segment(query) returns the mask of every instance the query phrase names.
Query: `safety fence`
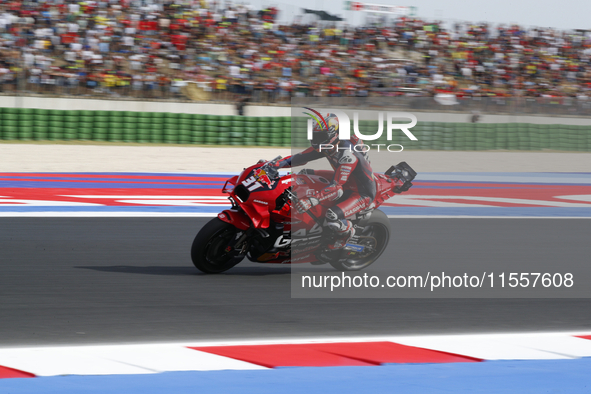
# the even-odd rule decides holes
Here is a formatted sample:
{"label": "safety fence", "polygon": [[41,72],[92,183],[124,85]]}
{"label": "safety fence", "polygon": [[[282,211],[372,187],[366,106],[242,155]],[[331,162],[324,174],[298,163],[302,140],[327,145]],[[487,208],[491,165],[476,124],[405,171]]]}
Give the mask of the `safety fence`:
{"label": "safety fence", "polygon": [[122,142],[229,145],[289,146],[291,142],[290,137],[290,117],[250,117],[207,115],[179,113],[118,111],[61,110],[2,108],[0,112],[0,132],[3,140],[81,140]]}
{"label": "safety fence", "polygon": [[[308,146],[305,132],[307,119],[287,117],[253,117],[154,112],[72,110],[55,110],[20,108],[0,108],[0,138],[4,140],[35,140],[66,141],[70,140],[151,143],[252,146]],[[400,130],[394,130],[393,140],[387,141],[385,128],[380,139],[370,142],[382,144],[402,144],[405,149],[430,150],[534,150],[591,151],[591,126],[545,125],[522,123],[473,123],[419,122],[411,131],[419,139],[415,141],[408,140]],[[372,135],[378,130],[378,122],[361,120],[358,127],[363,134]],[[292,126],[300,132],[292,134]]]}

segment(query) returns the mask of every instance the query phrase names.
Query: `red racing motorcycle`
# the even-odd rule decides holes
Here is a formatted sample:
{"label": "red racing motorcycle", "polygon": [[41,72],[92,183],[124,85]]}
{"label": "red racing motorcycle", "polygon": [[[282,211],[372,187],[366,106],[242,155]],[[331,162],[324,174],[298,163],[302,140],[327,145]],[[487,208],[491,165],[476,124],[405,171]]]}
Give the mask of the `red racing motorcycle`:
{"label": "red racing motorcycle", "polygon": [[330,205],[318,205],[301,215],[295,208],[299,196],[306,196],[319,192],[330,183],[330,172],[302,170],[299,174],[280,175],[275,166],[281,157],[269,161],[262,160],[226,181],[221,192],[228,194],[233,207],[220,213],[200,230],[192,244],[191,257],[196,268],[205,273],[221,273],[240,263],[245,257],[254,262],[268,264],[272,263],[287,264],[295,263],[328,264],[339,270],[352,271],[363,269],[376,261],[386,248],[390,235],[390,224],[386,215],[376,208],[396,194],[408,191],[417,173],[403,161],[382,174],[374,174],[377,188],[376,197],[368,209],[348,217],[355,227],[355,233],[343,249],[329,250],[327,246],[331,240],[332,231],[324,227],[324,216]]}

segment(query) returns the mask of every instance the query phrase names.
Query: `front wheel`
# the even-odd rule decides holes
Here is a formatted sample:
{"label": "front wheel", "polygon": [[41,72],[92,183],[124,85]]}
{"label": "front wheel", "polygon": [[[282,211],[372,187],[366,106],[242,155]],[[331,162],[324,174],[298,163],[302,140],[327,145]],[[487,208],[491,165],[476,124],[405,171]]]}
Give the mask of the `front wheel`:
{"label": "front wheel", "polygon": [[381,210],[374,210],[370,218],[359,223],[360,227],[355,235],[359,237],[358,245],[364,246],[366,251],[357,252],[349,254],[346,258],[330,261],[330,264],[336,269],[340,271],[357,271],[365,268],[375,262],[384,252],[388,244],[390,236],[390,225],[388,217]]}
{"label": "front wheel", "polygon": [[191,258],[196,268],[203,272],[212,274],[221,273],[237,265],[246,256],[243,254],[236,254],[234,247],[228,248],[242,231],[236,228],[232,225],[223,221],[218,218],[214,218],[203,227],[196,236],[193,242],[191,250]]}

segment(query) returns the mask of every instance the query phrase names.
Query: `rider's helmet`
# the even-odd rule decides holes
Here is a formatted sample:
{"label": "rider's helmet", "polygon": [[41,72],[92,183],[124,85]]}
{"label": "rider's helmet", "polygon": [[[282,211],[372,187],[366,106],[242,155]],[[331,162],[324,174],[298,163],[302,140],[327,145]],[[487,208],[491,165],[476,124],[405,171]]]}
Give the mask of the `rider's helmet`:
{"label": "rider's helmet", "polygon": [[312,139],[311,144],[314,149],[319,150],[321,145],[329,144],[334,146],[338,139],[339,125],[338,117],[334,114],[327,114],[323,122],[315,124],[312,135]]}

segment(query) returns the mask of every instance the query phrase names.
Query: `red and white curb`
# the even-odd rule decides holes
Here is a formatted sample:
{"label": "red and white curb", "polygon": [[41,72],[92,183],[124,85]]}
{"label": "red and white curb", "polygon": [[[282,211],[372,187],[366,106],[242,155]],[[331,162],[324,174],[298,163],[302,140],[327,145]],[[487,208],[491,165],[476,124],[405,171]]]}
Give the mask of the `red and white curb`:
{"label": "red and white curb", "polygon": [[393,363],[438,363],[477,362],[491,360],[549,360],[591,357],[591,334],[579,333],[547,333],[415,336],[393,336],[354,338],[324,338],[301,340],[285,340],[151,344],[43,347],[0,348],[0,378],[9,378],[66,375],[150,374],[171,371],[254,370],[261,370],[279,367],[362,366],[374,366]]}

